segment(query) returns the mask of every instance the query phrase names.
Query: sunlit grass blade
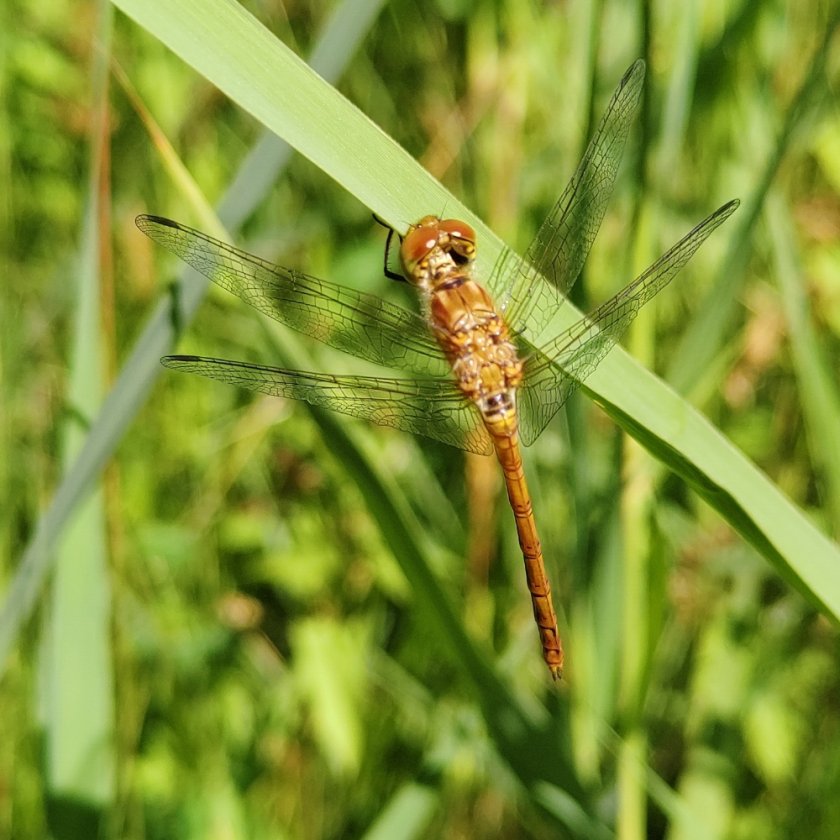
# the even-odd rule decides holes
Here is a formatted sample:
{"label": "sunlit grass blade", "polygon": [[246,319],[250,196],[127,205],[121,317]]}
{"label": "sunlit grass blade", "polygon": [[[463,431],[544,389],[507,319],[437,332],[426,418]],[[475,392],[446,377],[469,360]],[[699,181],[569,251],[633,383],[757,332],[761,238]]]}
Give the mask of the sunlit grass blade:
{"label": "sunlit grass blade", "polygon": [[[643,835],[647,820],[648,792],[644,773],[638,771],[648,761],[650,732],[645,717],[645,704],[651,689],[651,663],[659,634],[660,605],[667,600],[666,576],[657,573],[656,546],[652,510],[656,503],[657,478],[662,472],[639,443],[631,439],[621,448],[621,495],[616,500],[621,538],[609,543],[621,572],[617,576],[621,583],[621,600],[614,608],[621,621],[619,661],[612,668],[616,675],[616,713],[622,724],[622,738],[617,755],[619,807],[616,822],[623,837]],[[639,151],[639,181],[647,187],[634,197],[635,238],[627,247],[634,275],[656,259],[662,244],[656,232],[663,228],[667,212],[664,200],[674,197],[679,187],[670,174],[676,170],[683,151],[693,95],[700,42],[697,36],[699,4],[691,1],[683,6],[679,28],[679,43],[673,54],[675,62],[661,80],[667,87],[661,115],[648,106],[653,95],[646,97]],[[657,338],[656,302],[635,322],[626,342],[630,353],[644,364],[654,364]],[[607,580],[605,598],[615,597],[615,582]],[[611,645],[603,643],[599,649],[609,651]],[[652,149],[652,137],[658,140]],[[654,176],[644,179],[648,171]]]}
{"label": "sunlit grass blade", "polygon": [[417,783],[410,783],[400,788],[386,804],[378,818],[362,836],[363,840],[407,840],[428,836],[431,821],[440,803],[440,794],[431,787]]}
{"label": "sunlit grass blade", "polygon": [[701,44],[698,33],[701,2],[690,0],[680,10],[679,42],[674,52],[675,64],[670,68],[665,82],[667,86],[661,119],[661,127],[654,169],[657,185],[661,184],[666,195],[677,187],[670,174],[676,169],[686,138],[686,131],[693,101],[693,93],[697,80],[696,74]]}
{"label": "sunlit grass blade", "polygon": [[828,361],[815,333],[811,314],[807,308],[802,271],[795,248],[792,219],[777,193],[771,191],[766,209],[771,245],[776,261],[776,271],[784,305],[790,338],[793,359],[801,392],[803,416],[807,427],[811,457],[819,474],[824,495],[827,525],[836,537],[840,535],[840,446],[833,445],[840,425],[840,395],[838,391],[837,372]]}
{"label": "sunlit grass blade", "polygon": [[[42,644],[41,693],[51,829],[56,838],[77,836],[69,825],[96,835],[116,792],[115,721],[111,631],[111,577],[108,553],[104,492],[100,487],[78,507],[59,544]],[[70,469],[84,441],[87,428],[82,419],[94,416],[100,405],[106,343],[113,344],[113,335],[103,335],[101,324],[113,321],[102,317],[102,302],[113,298],[102,289],[109,266],[104,264],[102,238],[108,235],[110,214],[101,202],[102,180],[107,178],[108,51],[112,16],[109,4],[100,2],[98,25],[98,48],[94,55],[92,82],[93,121],[89,140],[91,149],[86,210],[75,277],[67,279],[77,287],[74,339],[67,400],[73,411],[66,412],[63,431],[65,468]]]}

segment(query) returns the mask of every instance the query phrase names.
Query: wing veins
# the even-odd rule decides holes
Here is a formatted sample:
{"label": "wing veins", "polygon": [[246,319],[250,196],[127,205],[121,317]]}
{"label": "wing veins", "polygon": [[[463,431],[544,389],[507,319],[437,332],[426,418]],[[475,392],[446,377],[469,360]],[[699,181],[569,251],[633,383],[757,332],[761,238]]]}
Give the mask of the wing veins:
{"label": "wing veins", "polygon": [[609,300],[526,358],[520,402],[523,408],[522,437],[526,445],[532,443],[557,411],[606,356],[644,305],[663,289],[686,264],[711,233],[735,211],[740,202],[736,200],[725,204],[697,225],[641,274]]}
{"label": "wing veins", "polygon": [[406,380],[354,375],[339,375],[291,370],[270,366],[208,357],[179,355],[164,357],[161,361],[167,367],[204,376],[211,379],[273,396],[295,399],[378,424],[431,437],[453,446],[480,454],[490,454],[492,445],[477,410],[461,394],[453,380]]}
{"label": "wing veins", "polygon": [[[644,62],[639,60],[628,69],[615,91],[575,173],[536,234],[523,259],[516,257],[510,286],[501,297],[504,307],[509,310],[509,322],[514,329],[526,329],[535,337],[539,336],[579,275],[606,212],[606,208],[614,186],[630,127],[638,106],[645,70]],[[511,255],[502,255],[493,272],[494,279],[509,274],[505,269]]]}
{"label": "wing veins", "polygon": [[417,314],[370,294],[355,290],[297,271],[278,266],[179,223],[161,217],[139,216],[136,224],[141,230],[215,283],[274,320],[337,349],[378,364],[406,369],[424,375],[442,375],[448,368],[424,320]]}

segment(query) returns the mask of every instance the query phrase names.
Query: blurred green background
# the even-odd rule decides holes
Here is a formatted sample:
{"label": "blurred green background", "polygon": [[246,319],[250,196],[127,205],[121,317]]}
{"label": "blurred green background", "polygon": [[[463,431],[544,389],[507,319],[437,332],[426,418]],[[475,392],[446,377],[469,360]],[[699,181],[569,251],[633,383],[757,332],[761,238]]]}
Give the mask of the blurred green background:
{"label": "blurred green background", "polygon": [[[266,332],[239,301],[213,291],[191,324],[173,323],[173,305],[192,293],[172,284],[183,268],[134,228],[135,214],[159,213],[214,232],[211,207],[225,194],[227,219],[244,217],[235,241],[267,258],[413,306],[406,292],[381,276],[384,235],[364,203],[299,154],[282,170],[258,123],[150,33],[105,3],[3,3],[2,242],[4,289],[0,299],[0,554],[4,581],[0,837],[578,837],[840,837],[840,679],[836,620],[803,592],[795,550],[780,560],[761,531],[763,498],[722,519],[714,487],[694,491],[620,431],[582,394],[524,455],[569,661],[565,683],[552,686],[540,657],[516,537],[493,461],[161,369],[155,361],[182,328],[179,351],[270,362],[288,337]],[[572,299],[584,309],[604,301],[705,215],[733,196],[744,202],[633,329],[627,348],[702,411],[830,540],[840,534],[840,144],[838,3],[834,2],[498,2],[282,3],[240,4],[302,58],[313,52],[345,96],[511,244],[523,249],[570,176],[617,80],[637,56],[648,62],[645,98],[607,218]],[[355,362],[307,344],[314,369],[352,373]],[[836,594],[838,567],[827,563],[810,578],[809,588]],[[189,1],[208,21],[231,3]],[[807,523],[788,535],[807,555],[813,542]],[[330,114],[320,134],[327,146],[343,131]],[[211,45],[197,32],[192,47],[212,63]],[[119,372],[124,384],[98,413]]]}

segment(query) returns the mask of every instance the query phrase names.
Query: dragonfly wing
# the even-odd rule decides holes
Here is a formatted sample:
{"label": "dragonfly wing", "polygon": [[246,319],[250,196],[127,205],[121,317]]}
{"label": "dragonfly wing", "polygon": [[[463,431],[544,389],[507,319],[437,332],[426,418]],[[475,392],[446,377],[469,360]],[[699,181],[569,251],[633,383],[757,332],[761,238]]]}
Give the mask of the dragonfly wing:
{"label": "dragonfly wing", "polygon": [[538,231],[523,260],[510,253],[502,255],[492,274],[500,276],[495,285],[503,285],[502,277],[512,277],[500,297],[507,310],[506,320],[514,330],[527,329],[535,339],[539,336],[578,277],[601,224],[613,189],[630,126],[637,111],[645,73],[644,61],[638,60],[628,70],[617,87],[574,175]]}
{"label": "dragonfly wing", "polygon": [[377,297],[272,264],[181,224],[161,217],[141,215],[136,222],[140,230],[217,284],[271,318],[295,330],[347,353],[385,366],[401,368],[423,375],[445,375],[448,367],[425,321],[418,315]]}
{"label": "dragonfly wing", "polygon": [[611,299],[527,358],[524,365],[524,383],[520,390],[521,436],[524,443],[529,446],[542,431],[556,412],[584,380],[590,375],[628,327],[643,305],[655,296],[685,265],[710,234],[728,218],[740,204],[735,199],[721,207],[699,224],[640,275]]}
{"label": "dragonfly wing", "polygon": [[359,376],[344,376],[288,370],[267,366],[207,357],[177,355],[164,357],[161,361],[167,367],[201,375],[219,381],[274,396],[294,399],[383,425],[433,438],[455,447],[479,454],[490,454],[493,447],[477,409],[464,399],[454,382],[443,380],[406,380]]}

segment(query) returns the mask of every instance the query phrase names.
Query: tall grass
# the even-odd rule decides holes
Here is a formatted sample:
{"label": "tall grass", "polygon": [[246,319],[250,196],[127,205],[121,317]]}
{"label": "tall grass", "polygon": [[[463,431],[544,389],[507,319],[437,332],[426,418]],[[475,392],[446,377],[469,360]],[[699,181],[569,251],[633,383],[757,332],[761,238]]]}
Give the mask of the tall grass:
{"label": "tall grass", "polygon": [[[20,279],[0,311],[5,380],[3,542],[14,559],[0,629],[9,737],[0,753],[11,804],[0,817],[4,836],[37,836],[48,826],[58,836],[89,836],[67,814],[95,818],[114,836],[611,836],[790,836],[803,829],[835,837],[837,645],[837,462],[826,439],[837,424],[837,162],[828,92],[835,11],[816,2],[721,11],[598,4],[388,5],[346,3],[331,22],[316,6],[287,18],[267,6],[262,26],[241,6],[210,0],[174,3],[120,1],[113,54],[148,114],[113,92],[112,178],[99,186],[112,202],[117,286],[117,334],[103,329],[104,351],[127,361],[59,490],[54,425],[81,406],[59,397],[73,332],[72,242],[94,193],[66,176],[84,160],[85,132],[72,132],[86,77],[67,58],[84,42],[91,57],[106,47],[66,5],[23,17],[27,30],[6,70],[8,170],[28,175],[10,182],[5,258],[9,275]],[[254,250],[323,276],[400,299],[380,275],[382,237],[368,213],[400,226],[430,211],[465,216],[477,225],[485,268],[507,240],[523,247],[563,185],[621,72],[640,54],[649,62],[645,102],[613,203],[573,301],[584,308],[605,299],[713,208],[736,194],[746,202],[644,316],[630,340],[633,356],[664,372],[691,403],[620,351],[605,361],[586,390],[637,443],[623,443],[600,409],[581,396],[526,455],[568,651],[568,682],[556,692],[542,671],[509,514],[498,504],[490,536],[469,532],[469,504],[493,496],[492,473],[465,485],[463,457],[440,446],[183,377],[158,377],[157,357],[172,346],[234,358],[275,359],[310,369],[351,371],[353,361],[269,331],[220,294],[206,299],[194,278],[159,293],[151,283],[180,271],[131,229],[132,216],[144,209],[213,226],[207,208],[224,193],[219,214]],[[54,750],[38,751],[33,734],[54,746],[57,734],[31,704],[39,625],[28,616],[35,605],[53,622],[59,611],[42,598],[53,547],[110,456],[118,470],[105,486],[117,717],[101,786],[55,785]],[[104,663],[72,693],[85,699],[66,726],[83,729],[110,699]],[[304,67],[284,45],[328,63],[353,106]],[[53,578],[54,598],[77,587],[98,599],[103,580]],[[257,123],[272,129],[301,153],[277,179],[285,154]],[[53,703],[66,684],[51,682],[43,697]]]}

